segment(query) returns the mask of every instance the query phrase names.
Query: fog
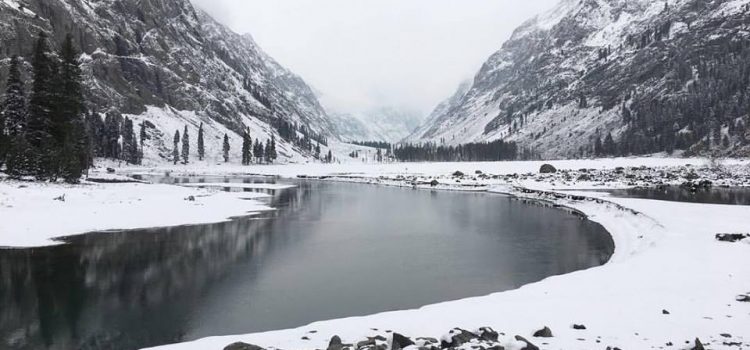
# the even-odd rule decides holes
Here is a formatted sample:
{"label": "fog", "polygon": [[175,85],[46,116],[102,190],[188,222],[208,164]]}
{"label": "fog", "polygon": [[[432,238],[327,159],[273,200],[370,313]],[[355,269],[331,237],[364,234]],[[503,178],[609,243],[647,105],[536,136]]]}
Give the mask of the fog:
{"label": "fog", "polygon": [[250,0],[193,0],[194,3],[239,33],[250,33],[264,50],[282,64],[303,77],[316,90],[327,109],[341,112],[360,112],[383,106],[390,106],[426,114],[438,103],[453,93],[459,83],[472,78],[490,54],[498,50],[515,28],[526,20],[554,6],[556,0]]}

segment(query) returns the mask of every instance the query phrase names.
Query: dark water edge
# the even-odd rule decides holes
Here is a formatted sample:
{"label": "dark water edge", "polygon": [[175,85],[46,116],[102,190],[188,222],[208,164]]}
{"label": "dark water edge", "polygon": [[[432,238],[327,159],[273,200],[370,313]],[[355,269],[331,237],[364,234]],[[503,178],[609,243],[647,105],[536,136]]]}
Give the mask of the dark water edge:
{"label": "dark water edge", "polygon": [[742,205],[750,205],[750,187],[716,187],[716,186],[705,188],[688,188],[680,186],[661,186],[657,187],[644,187],[606,191],[613,196],[624,198],[635,198],[692,203],[711,204]]}
{"label": "dark water edge", "polygon": [[[317,320],[370,314],[385,311],[414,308],[429,304],[504,291],[552,276],[597,266],[607,262],[615,247],[610,236],[600,225],[558,209],[516,201],[508,197],[484,193],[435,192],[324,182],[298,182],[298,188],[271,192],[270,204],[280,210],[255,217],[242,218],[224,223],[89,234],[67,238],[63,246],[19,250],[0,250],[0,349],[135,349],[217,335],[247,333],[301,326]],[[231,182],[273,182],[273,179],[222,179]],[[223,182],[219,179],[194,178],[180,181]]]}

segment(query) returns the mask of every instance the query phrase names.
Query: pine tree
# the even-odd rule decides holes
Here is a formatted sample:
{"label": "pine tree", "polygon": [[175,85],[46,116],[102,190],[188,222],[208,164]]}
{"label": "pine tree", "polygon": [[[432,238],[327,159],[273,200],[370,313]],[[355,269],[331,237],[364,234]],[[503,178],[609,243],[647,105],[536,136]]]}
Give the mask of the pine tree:
{"label": "pine tree", "polygon": [[58,113],[54,129],[59,133],[57,146],[62,148],[60,170],[66,182],[77,183],[85,170],[90,165],[89,156],[89,142],[84,123],[84,101],[82,83],[82,75],[78,58],[78,53],[73,45],[72,36],[68,34],[63,43],[60,54],[61,64],[59,69],[58,84],[56,95],[58,97],[56,109]]}
{"label": "pine tree", "polygon": [[30,148],[26,141],[24,136],[27,114],[24,87],[20,71],[20,61],[19,57],[15,56],[11,58],[5,95],[0,106],[0,113],[3,117],[3,124],[0,124],[0,130],[4,125],[4,158],[8,175],[15,177],[31,174],[32,161],[29,157]]}
{"label": "pine tree", "polygon": [[145,140],[149,138],[148,137],[146,129],[146,125],[145,121],[140,123],[140,130],[139,134],[140,138],[140,145],[142,149],[144,146]]}
{"label": "pine tree", "polygon": [[256,145],[254,151],[254,155],[259,163],[262,163],[264,158],[264,147],[262,143],[258,140],[256,138]]}
{"label": "pine tree", "polygon": [[595,140],[594,147],[594,152],[595,156],[601,156],[603,153],[603,148],[601,138],[598,136],[597,135]]}
{"label": "pine tree", "polygon": [[223,151],[224,163],[229,162],[229,159],[230,145],[228,136],[225,132],[223,143]]}
{"label": "pine tree", "polygon": [[252,154],[251,156],[251,151],[252,143],[251,138],[247,130],[245,130],[242,135],[243,139],[242,150],[241,149],[242,155],[242,165],[249,165],[251,162]]}
{"label": "pine tree", "polygon": [[333,162],[333,158],[331,150],[329,150],[328,153],[327,157],[327,161],[328,163],[332,163]]}
{"label": "pine tree", "polygon": [[173,153],[172,151],[173,163],[175,165],[179,162],[180,154],[179,152],[180,136],[179,130],[176,130],[173,140]]}
{"label": "pine tree", "polygon": [[616,146],[612,137],[611,133],[608,133],[602,145],[604,153],[607,155],[615,155],[616,150]]}
{"label": "pine tree", "polygon": [[274,162],[278,157],[278,154],[276,150],[276,144],[275,137],[276,136],[272,135],[271,142],[271,149],[269,153],[269,160],[270,162]]}
{"label": "pine tree", "polygon": [[54,86],[57,69],[55,60],[51,55],[45,32],[40,32],[34,51],[32,64],[34,79],[29,104],[27,126],[25,133],[26,140],[31,147],[29,155],[33,164],[33,173],[40,178],[48,178],[54,175],[57,155],[52,134],[53,115],[56,109],[54,104],[58,99],[54,92]]}
{"label": "pine tree", "polygon": [[197,143],[198,155],[199,160],[203,162],[205,155],[204,136],[203,123],[201,123],[199,128],[198,135]]}
{"label": "pine tree", "polygon": [[264,151],[264,157],[267,163],[268,162],[272,162],[271,155],[271,140],[269,139],[267,139]]}
{"label": "pine tree", "polygon": [[189,154],[190,148],[189,143],[189,139],[188,128],[186,124],[182,137],[182,158],[183,164],[188,164],[189,162]]}

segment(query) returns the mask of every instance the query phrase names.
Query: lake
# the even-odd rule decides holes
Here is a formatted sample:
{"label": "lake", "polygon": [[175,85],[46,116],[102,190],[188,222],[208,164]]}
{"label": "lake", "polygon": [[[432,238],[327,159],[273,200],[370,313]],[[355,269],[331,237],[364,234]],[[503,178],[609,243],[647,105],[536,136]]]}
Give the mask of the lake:
{"label": "lake", "polygon": [[[282,190],[269,190],[269,202],[277,211],[224,223],[86,234],[65,239],[66,245],[32,249],[0,250],[0,349],[135,349],[215,335],[246,333],[303,326],[313,321],[419,307],[423,305],[510,290],[551,276],[598,266],[609,260],[615,245],[602,226],[566,211],[495,194],[429,191],[358,184],[282,180],[298,187]],[[159,182],[275,182],[271,179],[215,178],[162,178]]]}

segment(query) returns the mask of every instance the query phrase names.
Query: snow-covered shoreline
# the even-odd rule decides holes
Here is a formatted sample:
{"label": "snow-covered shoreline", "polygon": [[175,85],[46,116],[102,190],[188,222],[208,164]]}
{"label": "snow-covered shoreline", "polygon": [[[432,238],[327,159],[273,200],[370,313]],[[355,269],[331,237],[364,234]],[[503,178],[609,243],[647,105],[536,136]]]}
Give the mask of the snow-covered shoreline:
{"label": "snow-covered shoreline", "polygon": [[61,244],[56,238],[92,232],[211,223],[226,221],[234,217],[250,215],[272,209],[258,200],[269,196],[263,193],[247,192],[223,192],[214,190],[167,185],[139,183],[96,183],[88,182],[78,185],[26,182],[6,180],[0,180],[0,217],[7,218],[0,221],[0,247],[13,248],[26,248]]}
{"label": "snow-covered shoreline", "polygon": [[[537,167],[540,163],[524,164],[453,164],[409,165],[413,170],[404,173],[381,166],[376,170],[353,166],[355,172],[339,169],[335,172],[313,169],[297,173],[295,168],[274,172],[274,166],[256,172],[265,175],[322,177],[329,180],[424,188],[485,190],[509,194],[524,198],[545,200],[580,211],[606,228],[612,234],[617,249],[610,262],[600,267],[554,277],[507,292],[426,306],[418,309],[389,312],[367,316],[317,322],[300,328],[244,335],[205,338],[197,341],[165,346],[159,349],[222,349],[233,342],[240,341],[268,348],[299,349],[326,348],[333,335],[341,337],[344,343],[354,343],[376,335],[391,339],[390,330],[409,336],[442,338],[454,326],[470,330],[489,326],[502,333],[498,343],[509,349],[521,349],[524,343],[515,340],[515,335],[523,336],[543,349],[597,349],[609,346],[627,349],[658,348],[673,344],[675,348],[691,348],[696,337],[712,349],[730,349],[734,343],[750,340],[750,304],[737,301],[736,297],[750,292],[750,244],[717,242],[714,234],[732,232],[750,232],[750,206],[712,205],[610,197],[603,193],[584,193],[590,200],[576,196],[556,196],[537,191],[564,189],[629,187],[636,176],[622,176],[626,180],[603,183],[564,181],[564,175],[518,180],[509,185],[506,178],[486,177],[500,169],[509,175]],[[651,159],[632,159],[625,162],[609,162],[603,166],[574,161],[552,162],[559,169],[608,168],[646,166],[632,171],[664,171]],[[725,165],[740,173],[738,185],[747,185],[747,161],[738,161]],[[702,160],[665,160],[673,172],[687,164],[704,169]],[[554,332],[554,338],[532,338],[533,332],[548,325]],[[460,178],[450,175],[457,169],[467,174]],[[200,169],[186,171],[193,175],[207,174]],[[584,324],[588,329],[575,330],[572,324]],[[440,179],[435,187],[428,183],[429,178]],[[677,183],[685,179],[673,179],[670,183]]]}

